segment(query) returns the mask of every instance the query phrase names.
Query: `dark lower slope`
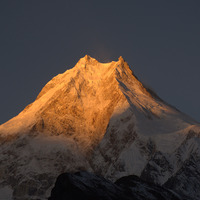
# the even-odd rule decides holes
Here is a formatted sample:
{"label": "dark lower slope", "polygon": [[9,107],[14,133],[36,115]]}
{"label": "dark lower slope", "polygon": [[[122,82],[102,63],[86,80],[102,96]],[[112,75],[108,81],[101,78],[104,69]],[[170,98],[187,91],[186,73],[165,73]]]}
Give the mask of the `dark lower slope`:
{"label": "dark lower slope", "polygon": [[58,177],[54,187],[52,190],[51,195],[48,200],[95,200],[139,200],[182,200],[179,196],[173,192],[163,187],[150,183],[145,182],[135,176],[128,176],[121,178],[114,183],[102,177],[86,172],[78,172],[74,174],[66,173],[62,174]]}

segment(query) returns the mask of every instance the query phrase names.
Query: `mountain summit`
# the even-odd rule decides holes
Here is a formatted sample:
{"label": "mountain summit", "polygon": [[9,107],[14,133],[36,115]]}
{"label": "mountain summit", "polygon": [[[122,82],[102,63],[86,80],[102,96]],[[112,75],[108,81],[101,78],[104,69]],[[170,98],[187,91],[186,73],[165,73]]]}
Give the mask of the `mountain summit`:
{"label": "mountain summit", "polygon": [[[200,174],[199,150],[200,144],[199,135],[200,129],[198,124],[194,120],[163,101],[153,92],[142,84],[133,73],[125,60],[121,57],[116,61],[108,63],[101,63],[87,55],[78,61],[75,67],[55,77],[45,85],[33,103],[29,105],[17,116],[0,126],[0,173],[0,185],[3,191],[5,186],[12,187],[14,199],[24,200],[28,197],[42,199],[48,196],[56,177],[61,173],[82,170],[92,171],[112,180],[129,175],[136,175],[146,180],[175,189],[185,197],[190,196],[194,199],[200,198],[200,193],[194,191],[200,191],[200,176],[195,174]],[[190,188],[184,188],[189,184]]]}
{"label": "mountain summit", "polygon": [[[1,136],[8,135],[12,136],[24,133],[43,133],[51,135],[67,135],[81,141],[85,150],[94,145],[97,144],[104,135],[110,119],[115,113],[130,106],[130,98],[134,98],[135,107],[151,117],[148,109],[148,104],[152,103],[154,108],[158,104],[151,95],[132,73],[127,64],[121,56],[117,62],[107,63],[103,64],[87,55],[85,57],[81,58],[74,68],[58,75],[48,82],[39,94],[36,100],[25,108],[20,114],[1,126],[0,127]],[[130,93],[132,89],[137,96],[137,97]],[[128,92],[131,95],[129,99]]]}
{"label": "mountain summit", "polygon": [[145,116],[149,118],[162,118],[169,113],[170,119],[177,115],[182,119],[176,119],[181,122],[182,128],[195,122],[188,117],[184,116],[171,107],[165,104],[157,98],[146,88],[142,84],[133,74],[128,65],[120,55],[118,62],[100,63],[97,60],[87,55],[80,59],[73,69],[69,70],[62,74],[58,75],[48,82],[39,94],[37,98],[33,103],[29,105],[17,116],[0,126],[0,131],[1,135],[11,135],[21,133],[19,134],[30,132],[44,132],[52,135],[69,134],[78,133],[78,135],[82,134],[93,137],[93,132],[99,131],[100,137],[104,135],[106,128],[111,117],[115,113],[117,106],[121,109],[131,107]]}

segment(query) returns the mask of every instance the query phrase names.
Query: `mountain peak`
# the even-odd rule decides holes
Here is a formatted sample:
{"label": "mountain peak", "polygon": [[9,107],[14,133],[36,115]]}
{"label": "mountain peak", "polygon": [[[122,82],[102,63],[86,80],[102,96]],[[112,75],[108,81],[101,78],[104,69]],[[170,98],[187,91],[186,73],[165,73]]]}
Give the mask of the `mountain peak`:
{"label": "mountain peak", "polygon": [[[126,62],[122,56],[121,55],[118,59],[118,61],[114,61],[105,63],[100,62],[94,58],[86,54],[85,56],[80,59],[76,66],[79,68],[89,69],[90,71],[94,71],[94,67],[96,72],[97,69],[98,71],[105,70],[116,69],[120,67],[124,69],[125,66],[125,68],[130,70],[130,69],[127,62]],[[89,65],[90,67],[87,66]],[[92,68],[93,70],[90,69]]]}
{"label": "mountain peak", "polygon": [[121,56],[118,58],[118,61],[125,62],[124,58]]}
{"label": "mountain peak", "polygon": [[85,56],[80,59],[81,60],[88,63],[88,62],[97,61],[98,62],[96,59],[86,54]]}
{"label": "mountain peak", "polygon": [[[60,74],[47,83],[38,96],[35,102],[26,107],[19,115],[8,122],[0,126],[0,133],[10,133],[29,132],[29,129],[41,132],[47,132],[59,134],[66,132],[66,128],[63,121],[59,122],[56,118],[63,118],[68,127],[70,123],[67,121],[79,121],[81,116],[85,119],[92,115],[91,112],[95,115],[100,112],[104,113],[105,107],[108,108],[109,112],[105,114],[107,118],[103,128],[95,128],[103,125],[102,122],[94,126],[92,119],[85,132],[92,134],[97,129],[101,136],[102,137],[106,129],[107,123],[113,113],[115,108],[121,101],[141,113],[150,118],[155,117],[159,118],[163,114],[162,110],[167,110],[171,116],[171,108],[165,108],[167,105],[159,105],[162,104],[158,98],[155,99],[155,96],[147,89],[143,85],[132,72],[127,62],[120,56],[117,61],[113,61],[108,63],[101,63],[87,54],[78,61],[75,67],[62,74]],[[73,128],[73,132],[82,132],[81,126],[72,124]],[[101,118],[103,119],[104,114],[101,114]],[[76,106],[72,106],[72,104],[77,104]],[[69,109],[69,107],[73,107],[73,109]],[[74,107],[78,107],[74,111]],[[69,119],[65,117],[71,116]],[[79,114],[77,110],[81,111]],[[29,123],[26,122],[28,118]],[[49,120],[52,119],[53,123]],[[86,111],[88,108],[88,114]]]}
{"label": "mountain peak", "polygon": [[[86,54],[85,56],[80,59],[81,60],[87,61],[85,62],[92,61],[93,60],[94,62],[94,60],[97,61],[96,59]],[[118,59],[119,62],[120,61],[122,63],[126,62],[125,61],[125,60],[121,55]],[[111,61],[114,62],[115,62],[115,61]],[[116,62],[117,62],[117,61],[116,61]]]}
{"label": "mountain peak", "polygon": [[[91,59],[91,56],[90,56],[86,54],[83,58],[87,61]],[[93,57],[93,59],[94,59],[94,58]]]}
{"label": "mountain peak", "polygon": [[93,58],[90,56],[86,54],[84,57],[80,58],[80,59],[76,65],[77,66],[84,66],[84,68],[87,64],[96,65],[98,63],[100,63],[94,58]]}

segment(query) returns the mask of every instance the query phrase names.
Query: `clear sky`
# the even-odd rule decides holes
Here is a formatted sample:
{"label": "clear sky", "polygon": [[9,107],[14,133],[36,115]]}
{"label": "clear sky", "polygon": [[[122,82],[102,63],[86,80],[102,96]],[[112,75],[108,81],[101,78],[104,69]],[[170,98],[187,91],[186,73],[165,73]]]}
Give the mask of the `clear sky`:
{"label": "clear sky", "polygon": [[17,115],[25,106],[34,101],[37,95],[45,84],[53,77],[59,73],[62,73],[75,65],[79,58],[87,54],[102,62],[117,60],[120,55],[127,61],[138,78],[154,89],[161,98],[194,118],[200,122],[200,0],[194,0],[119,0],[103,0],[99,1],[91,0],[42,0],[38,1],[32,0],[0,0],[0,124]]}

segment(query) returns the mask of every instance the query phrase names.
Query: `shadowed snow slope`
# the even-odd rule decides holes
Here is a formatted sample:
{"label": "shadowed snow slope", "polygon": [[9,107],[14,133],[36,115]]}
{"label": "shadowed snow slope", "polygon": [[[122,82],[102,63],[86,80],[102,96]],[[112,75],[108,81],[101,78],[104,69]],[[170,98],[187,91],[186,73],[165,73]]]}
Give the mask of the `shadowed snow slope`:
{"label": "shadowed snow slope", "polygon": [[[46,198],[49,194],[56,177],[61,173],[82,170],[92,171],[112,180],[125,176],[133,174],[161,185],[165,184],[170,188],[174,188],[184,196],[190,196],[194,199],[200,198],[200,183],[200,167],[199,158],[200,154],[199,125],[192,119],[166,103],[142,84],[134,75],[122,57],[117,62],[101,63],[87,55],[78,61],[75,67],[55,77],[47,83],[33,103],[29,105],[17,116],[0,126],[0,184],[2,188],[8,186],[13,188],[13,197],[17,199]],[[189,189],[185,186],[190,183]]]}

